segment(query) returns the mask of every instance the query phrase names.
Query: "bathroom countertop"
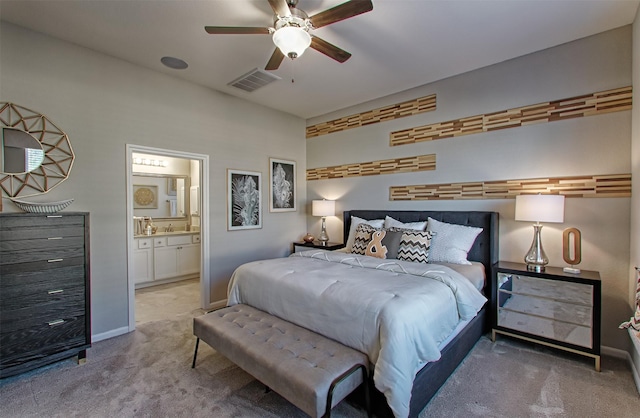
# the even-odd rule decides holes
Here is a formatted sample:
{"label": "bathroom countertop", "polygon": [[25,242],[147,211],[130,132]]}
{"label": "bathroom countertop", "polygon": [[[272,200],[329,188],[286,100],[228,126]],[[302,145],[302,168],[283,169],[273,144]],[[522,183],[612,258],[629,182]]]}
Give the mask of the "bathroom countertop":
{"label": "bathroom countertop", "polygon": [[194,231],[176,230],[178,231],[166,232],[162,231],[158,231],[154,234],[150,235],[142,234],[138,235],[134,235],[134,238],[151,238],[159,236],[163,236],[184,235],[191,235],[198,234],[201,232],[199,231]]}

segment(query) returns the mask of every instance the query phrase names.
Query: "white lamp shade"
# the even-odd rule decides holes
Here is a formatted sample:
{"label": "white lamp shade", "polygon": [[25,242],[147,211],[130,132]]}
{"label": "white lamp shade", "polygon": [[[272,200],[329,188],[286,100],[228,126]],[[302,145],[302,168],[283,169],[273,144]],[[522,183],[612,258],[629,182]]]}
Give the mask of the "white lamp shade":
{"label": "white lamp shade", "polygon": [[516,195],[515,212],[515,221],[521,221],[560,223],[564,221],[564,196],[558,195]]}
{"label": "white lamp shade", "polygon": [[283,26],[274,33],[272,38],[274,43],[284,55],[293,58],[300,57],[311,44],[311,38],[307,31],[295,26]]}
{"label": "white lamp shade", "polygon": [[321,216],[323,217],[328,216],[335,216],[335,201],[327,200],[312,200],[312,216]]}

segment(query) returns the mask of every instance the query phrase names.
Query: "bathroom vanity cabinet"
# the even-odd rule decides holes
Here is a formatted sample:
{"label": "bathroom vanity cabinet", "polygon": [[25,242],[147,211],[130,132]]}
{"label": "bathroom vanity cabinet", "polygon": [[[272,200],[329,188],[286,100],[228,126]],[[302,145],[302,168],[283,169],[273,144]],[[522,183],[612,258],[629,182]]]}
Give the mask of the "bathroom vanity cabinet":
{"label": "bathroom vanity cabinet", "polygon": [[151,236],[136,237],[133,254],[135,284],[139,288],[188,278],[200,274],[200,233],[185,231],[160,234]]}
{"label": "bathroom vanity cabinet", "polygon": [[0,214],[0,377],[6,377],[27,371],[40,366],[77,355],[79,364],[86,360],[86,351],[91,345],[89,238],[89,214],[78,212],[61,212],[50,215],[24,213],[14,214]]}

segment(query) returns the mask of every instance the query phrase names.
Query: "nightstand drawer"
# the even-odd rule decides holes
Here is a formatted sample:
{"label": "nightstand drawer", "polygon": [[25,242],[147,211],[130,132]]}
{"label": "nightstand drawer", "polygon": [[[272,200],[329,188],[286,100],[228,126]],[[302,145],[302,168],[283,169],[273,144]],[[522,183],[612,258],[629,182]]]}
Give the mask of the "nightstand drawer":
{"label": "nightstand drawer", "polygon": [[513,275],[512,293],[555,300],[589,306],[593,305],[593,286],[579,283],[574,283],[548,279],[524,276],[525,275]]}
{"label": "nightstand drawer", "polygon": [[498,320],[499,326],[553,340],[588,348],[593,348],[593,338],[591,325],[583,326],[572,323],[554,320],[538,316],[526,314],[501,308],[498,315]]}
{"label": "nightstand drawer", "polygon": [[[511,294],[506,296],[505,300],[499,309],[501,314],[499,320],[503,315],[502,311],[509,312],[514,312],[522,314],[560,322],[570,323],[582,326],[590,327],[593,321],[593,310],[592,306],[586,306],[569,303],[557,300],[528,297],[516,294]],[[503,326],[507,326],[498,320],[498,325]]]}

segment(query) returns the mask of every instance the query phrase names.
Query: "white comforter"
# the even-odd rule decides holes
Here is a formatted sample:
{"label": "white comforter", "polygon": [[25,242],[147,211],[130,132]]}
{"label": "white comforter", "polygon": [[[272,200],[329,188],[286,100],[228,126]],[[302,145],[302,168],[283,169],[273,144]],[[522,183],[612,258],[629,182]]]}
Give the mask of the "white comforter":
{"label": "white comforter", "polygon": [[487,300],[468,280],[446,266],[381,259],[344,253],[312,250],[293,254],[289,257],[253,262],[240,266],[234,273],[229,284],[228,305],[244,303],[326,336],[367,354],[374,367],[374,384],[385,396],[396,417],[408,416],[413,379],[424,363],[440,359],[438,346],[452,331],[460,321],[473,318]]}

